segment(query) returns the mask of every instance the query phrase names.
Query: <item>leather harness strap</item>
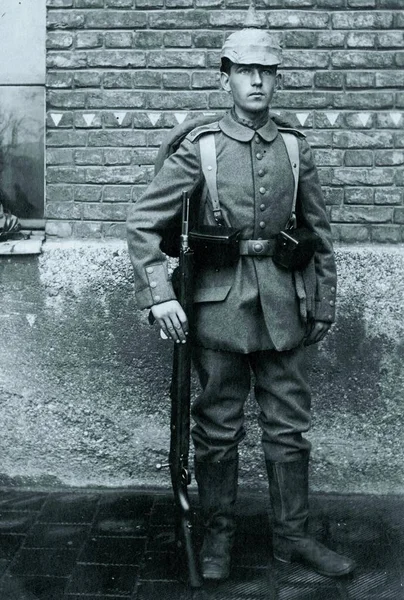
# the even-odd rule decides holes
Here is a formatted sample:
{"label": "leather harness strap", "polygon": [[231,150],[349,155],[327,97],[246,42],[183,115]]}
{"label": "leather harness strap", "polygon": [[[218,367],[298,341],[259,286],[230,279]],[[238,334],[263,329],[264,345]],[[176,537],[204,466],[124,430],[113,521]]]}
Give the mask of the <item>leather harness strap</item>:
{"label": "leather harness strap", "polygon": [[296,205],[298,188],[299,172],[300,164],[299,149],[297,139],[293,134],[288,133],[280,132],[284,141],[292,169],[294,180],[294,190],[293,195],[292,208],[290,220],[293,220],[293,225],[296,226]]}
{"label": "leather harness strap", "polygon": [[223,219],[217,189],[217,164],[215,138],[213,133],[201,136],[199,140],[199,144],[201,156],[201,167],[209,193],[213,214],[216,222],[221,225],[223,224]]}

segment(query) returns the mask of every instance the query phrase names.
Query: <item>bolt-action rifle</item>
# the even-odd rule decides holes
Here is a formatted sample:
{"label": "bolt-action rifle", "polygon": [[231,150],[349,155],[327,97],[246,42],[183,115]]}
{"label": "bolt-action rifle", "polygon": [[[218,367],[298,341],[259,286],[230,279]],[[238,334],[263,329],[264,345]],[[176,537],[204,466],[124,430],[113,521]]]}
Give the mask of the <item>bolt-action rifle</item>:
{"label": "bolt-action rifle", "polygon": [[[172,484],[177,511],[176,528],[176,542],[180,550],[184,552],[188,570],[190,587],[196,588],[202,586],[202,581],[198,571],[192,540],[192,534],[191,511],[187,488],[191,481],[188,462],[190,431],[191,373],[191,363],[190,340],[186,344],[178,343],[174,344],[173,357],[173,368],[170,392],[171,400],[171,436],[170,441],[169,464]],[[189,227],[189,199],[187,193],[183,191],[182,198],[183,206],[181,243],[178,269],[176,274],[178,278],[176,283],[178,300],[188,318],[188,322],[192,327],[193,287],[193,252],[189,245],[188,239]]]}

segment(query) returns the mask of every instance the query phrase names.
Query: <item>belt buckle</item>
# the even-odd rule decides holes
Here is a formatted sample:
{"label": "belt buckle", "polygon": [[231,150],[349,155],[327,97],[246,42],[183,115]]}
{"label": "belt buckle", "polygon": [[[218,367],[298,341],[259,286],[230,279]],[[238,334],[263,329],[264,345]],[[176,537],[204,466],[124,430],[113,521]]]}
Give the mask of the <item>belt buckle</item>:
{"label": "belt buckle", "polygon": [[253,255],[261,255],[263,254],[265,250],[267,245],[265,240],[250,240],[249,246],[249,252]]}

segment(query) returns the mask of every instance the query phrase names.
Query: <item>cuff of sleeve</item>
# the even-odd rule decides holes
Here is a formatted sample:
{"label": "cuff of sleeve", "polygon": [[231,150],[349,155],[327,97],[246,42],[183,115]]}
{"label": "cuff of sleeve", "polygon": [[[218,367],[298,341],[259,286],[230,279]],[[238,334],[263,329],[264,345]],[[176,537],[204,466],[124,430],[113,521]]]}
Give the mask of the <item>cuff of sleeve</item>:
{"label": "cuff of sleeve", "polygon": [[315,313],[315,320],[334,323],[335,319],[335,306],[333,307],[328,306],[319,302],[316,302]]}
{"label": "cuff of sleeve", "polygon": [[327,322],[331,322],[331,323],[335,321],[335,315],[336,307],[335,309],[336,299],[336,290],[335,286],[323,286],[319,292],[319,296],[316,300],[315,307],[315,320],[318,320]]}
{"label": "cuff of sleeve", "polygon": [[168,277],[167,265],[163,263],[151,264],[145,268],[145,274],[148,282],[148,286],[136,292],[136,298],[139,308],[144,309],[149,308],[153,305],[176,299],[172,284]]}

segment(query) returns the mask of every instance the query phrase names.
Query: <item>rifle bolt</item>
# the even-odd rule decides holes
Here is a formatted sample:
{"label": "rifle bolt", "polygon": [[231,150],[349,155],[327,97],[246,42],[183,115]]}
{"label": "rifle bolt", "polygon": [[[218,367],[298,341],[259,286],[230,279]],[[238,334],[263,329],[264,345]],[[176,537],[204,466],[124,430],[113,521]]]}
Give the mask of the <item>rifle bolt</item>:
{"label": "rifle bolt", "polygon": [[165,464],[159,463],[156,464],[156,469],[159,470],[166,468],[169,468],[170,466],[170,464],[168,463],[163,463]]}

